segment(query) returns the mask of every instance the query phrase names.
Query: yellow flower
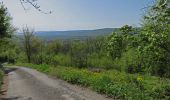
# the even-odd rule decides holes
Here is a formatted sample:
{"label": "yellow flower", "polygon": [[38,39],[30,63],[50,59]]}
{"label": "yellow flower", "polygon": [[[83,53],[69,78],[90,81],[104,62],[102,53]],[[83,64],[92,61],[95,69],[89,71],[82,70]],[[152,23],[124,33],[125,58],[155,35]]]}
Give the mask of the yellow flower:
{"label": "yellow flower", "polygon": [[143,78],[140,76],[138,76],[137,79],[137,81],[143,81]]}

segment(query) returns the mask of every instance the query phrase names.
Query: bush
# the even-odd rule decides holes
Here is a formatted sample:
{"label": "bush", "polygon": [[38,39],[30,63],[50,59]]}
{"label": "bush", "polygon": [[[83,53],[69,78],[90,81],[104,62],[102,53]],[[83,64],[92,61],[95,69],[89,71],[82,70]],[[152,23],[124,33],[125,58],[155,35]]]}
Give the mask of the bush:
{"label": "bush", "polygon": [[62,66],[71,66],[71,63],[70,56],[62,54],[56,54],[58,55],[54,55],[52,58],[52,59],[51,63],[55,66],[61,65]]}
{"label": "bush", "polygon": [[113,68],[113,62],[111,58],[107,56],[99,56],[99,54],[96,54],[95,53],[91,54],[88,58],[88,62],[87,66],[89,66],[91,68],[100,68],[109,69]]}
{"label": "bush", "polygon": [[27,59],[24,53],[19,53],[17,60],[17,63],[26,63],[27,61]]}
{"label": "bush", "polygon": [[124,52],[121,58],[117,59],[114,61],[114,65],[118,67],[117,68],[121,71],[124,71],[130,73],[139,73],[144,71],[144,69],[142,69],[141,62],[141,60],[140,60],[138,51],[136,49],[132,48],[132,49],[127,50],[129,51]]}

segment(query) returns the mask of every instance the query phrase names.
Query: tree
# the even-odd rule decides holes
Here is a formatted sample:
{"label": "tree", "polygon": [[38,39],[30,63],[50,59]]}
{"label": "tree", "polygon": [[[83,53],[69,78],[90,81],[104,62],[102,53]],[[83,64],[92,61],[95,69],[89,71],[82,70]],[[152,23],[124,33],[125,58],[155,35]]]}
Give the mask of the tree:
{"label": "tree", "polygon": [[[6,7],[1,3],[0,4],[0,55],[3,55],[1,54],[5,52],[9,49],[6,48],[8,45],[10,41],[9,39],[10,39],[12,35],[15,31],[15,29],[11,24],[11,19],[13,18],[10,17]],[[1,63],[3,58],[5,61],[5,58],[1,56],[0,59],[0,61]]]}
{"label": "tree", "polygon": [[126,25],[125,25],[121,27],[120,30],[121,34],[128,36],[133,30],[132,26]]}
{"label": "tree", "polygon": [[29,64],[31,62],[32,50],[31,52],[32,48],[32,44],[31,46],[34,35],[34,30],[33,29],[29,29],[27,26],[23,28],[24,42],[23,40],[24,44],[25,51],[28,61]]}
{"label": "tree", "polygon": [[52,55],[57,54],[62,51],[62,46],[63,46],[61,42],[58,40],[52,40],[54,41],[50,41],[47,46],[47,49],[49,50],[47,50],[49,54],[54,54]]}
{"label": "tree", "polygon": [[79,40],[74,40],[73,42],[72,40],[71,51],[70,49],[71,62],[71,66],[75,66],[80,68],[87,67],[87,46],[86,42]]}
{"label": "tree", "polygon": [[117,58],[121,57],[121,55],[123,51],[123,46],[124,48],[123,43],[123,37],[119,34],[115,33],[111,33],[113,34],[109,36],[108,39],[107,49],[109,53],[109,54],[112,58],[113,60]]}
{"label": "tree", "polygon": [[144,18],[142,29],[142,31],[140,35],[140,46],[138,47],[143,59],[143,66],[145,66],[148,71],[155,75],[170,77],[170,44],[170,21],[170,0],[156,0],[154,5],[149,8]]}
{"label": "tree", "polygon": [[130,39],[132,39],[130,34],[133,32],[133,28],[130,26],[126,25],[122,27],[121,27],[118,32],[111,33],[113,34],[109,36],[108,39],[107,49],[109,53],[109,54],[112,58],[113,60],[117,58],[120,58],[122,54],[122,53],[126,51],[129,45],[131,45]]}
{"label": "tree", "polygon": [[11,22],[12,18],[10,16],[6,7],[1,3],[0,4],[0,39],[5,38],[10,38],[12,34],[16,29],[12,26]]}
{"label": "tree", "polygon": [[42,64],[44,60],[43,58],[44,52],[44,50],[45,46],[43,41],[37,37],[33,37],[31,43],[31,51],[30,49],[31,53],[32,57],[31,56],[32,63],[38,64]]}

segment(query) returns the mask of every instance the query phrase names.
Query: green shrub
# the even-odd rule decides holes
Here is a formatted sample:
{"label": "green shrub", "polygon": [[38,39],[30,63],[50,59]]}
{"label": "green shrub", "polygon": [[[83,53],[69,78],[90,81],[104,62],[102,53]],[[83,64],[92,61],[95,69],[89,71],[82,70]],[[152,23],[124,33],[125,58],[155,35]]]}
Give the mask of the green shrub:
{"label": "green shrub", "polygon": [[26,63],[27,62],[27,58],[24,53],[20,53],[18,54],[17,63]]}
{"label": "green shrub", "polygon": [[117,68],[121,71],[124,71],[130,73],[139,73],[144,71],[143,66],[142,68],[141,64],[138,52],[136,49],[129,49],[129,50],[123,53],[121,58],[114,60],[114,65],[118,67]]}
{"label": "green shrub", "polygon": [[98,54],[94,53],[89,56],[88,57],[88,63],[87,67],[88,65],[91,69],[92,67],[95,68],[99,68],[110,69],[114,67],[113,65],[113,61],[110,57],[106,56],[101,56]]}
{"label": "green shrub", "polygon": [[62,54],[58,54],[52,57],[52,61],[51,61],[54,66],[59,66],[57,65],[66,66],[70,66],[71,65],[70,56]]}
{"label": "green shrub", "polygon": [[93,78],[91,81],[91,87],[96,91],[100,93],[106,93],[107,89],[106,86],[111,83],[113,82],[111,80],[108,76],[102,75],[94,77]]}

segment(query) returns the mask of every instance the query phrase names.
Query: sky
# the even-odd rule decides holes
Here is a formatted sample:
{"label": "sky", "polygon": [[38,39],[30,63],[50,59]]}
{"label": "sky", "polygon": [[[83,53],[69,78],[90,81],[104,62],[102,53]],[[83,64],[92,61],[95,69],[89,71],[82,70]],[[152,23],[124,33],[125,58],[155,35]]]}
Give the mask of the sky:
{"label": "sky", "polygon": [[111,28],[115,28],[120,27],[126,24],[134,26],[139,26],[144,12],[142,8],[146,7],[150,2],[150,0],[38,0],[38,4],[40,5],[42,10],[45,12],[52,11],[52,14],[44,14],[37,11],[32,7],[29,5],[25,5],[25,6],[28,10],[25,11],[21,5],[20,0],[5,0],[3,1],[13,19],[12,21],[13,25],[20,29],[24,26],[26,25],[33,28],[37,31],[52,31],[73,30],[85,30],[90,29]]}

